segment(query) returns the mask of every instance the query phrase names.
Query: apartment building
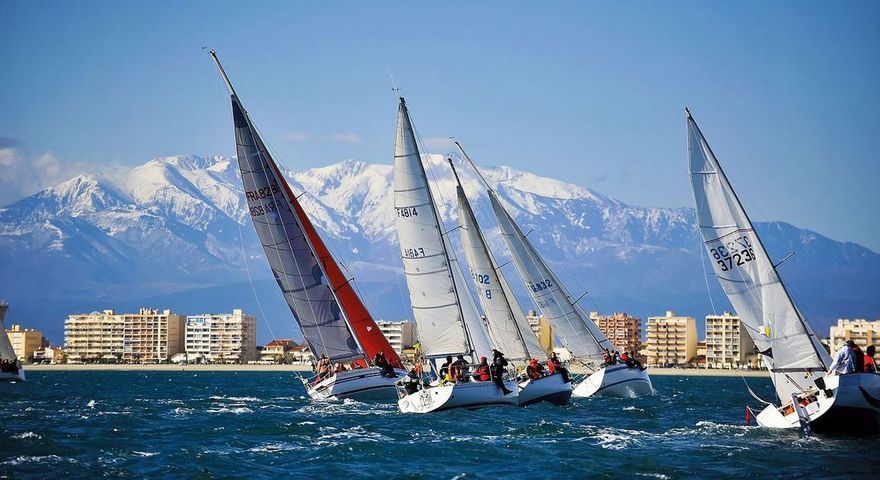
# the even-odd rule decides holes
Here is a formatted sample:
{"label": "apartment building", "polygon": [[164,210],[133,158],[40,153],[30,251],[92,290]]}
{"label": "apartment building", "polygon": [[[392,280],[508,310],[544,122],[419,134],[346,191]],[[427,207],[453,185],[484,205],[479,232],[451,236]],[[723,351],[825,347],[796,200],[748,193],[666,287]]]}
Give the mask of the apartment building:
{"label": "apartment building", "polygon": [[389,342],[398,355],[402,355],[404,349],[410,348],[416,343],[417,333],[417,329],[415,323],[406,321],[390,321],[380,320],[376,322],[380,330]]}
{"label": "apartment building", "polygon": [[112,309],[86,314],[79,314],[69,315],[64,324],[64,347],[69,362],[121,361],[123,353],[124,339],[123,341],[124,320],[122,315],[117,315]]}
{"label": "apartment building", "polygon": [[676,316],[673,311],[667,311],[665,316],[657,317],[649,317],[647,323],[647,348],[646,352],[647,364],[651,366],[683,365],[694,359],[697,354],[697,337],[696,322],[693,317]]}
{"label": "apartment building", "polygon": [[622,351],[635,352],[637,356],[641,335],[641,319],[629,316],[626,312],[615,313],[607,316],[601,315],[597,312],[590,312],[590,318],[615,347]]}
{"label": "apartment building", "polygon": [[548,321],[542,315],[538,315],[535,310],[529,310],[526,317],[530,327],[537,337],[542,348],[546,352],[549,354],[554,349],[554,340],[552,328]]}
{"label": "apartment building", "polygon": [[17,358],[27,362],[32,362],[34,357],[34,353],[43,348],[45,339],[41,331],[30,329],[22,329],[20,325],[14,324],[11,329],[7,329],[6,332]]}
{"label": "apartment building", "polygon": [[256,335],[256,320],[254,316],[246,314],[240,309],[235,309],[229,314],[204,314],[187,316],[184,329],[185,336],[184,345],[185,352],[189,355],[202,355],[208,362],[225,363],[244,363],[257,360]]}
{"label": "apartment building", "polygon": [[184,318],[167,310],[141,308],[137,314],[116,314],[114,310],[71,315],[65,320],[65,351],[70,362],[113,362],[136,363],[156,363],[165,361],[173,355],[183,351],[183,336]]}
{"label": "apartment building", "polygon": [[875,345],[875,347],[880,347],[880,320],[873,321],[869,321],[865,319],[838,319],[837,326],[830,326],[829,345],[832,353],[840,349],[847,340],[853,340],[863,351],[870,345]]}
{"label": "apartment building", "polygon": [[725,312],[721,315],[709,315],[705,316],[706,338],[706,367],[718,369],[734,369],[750,366],[749,356],[754,354],[754,343],[737,315]]}

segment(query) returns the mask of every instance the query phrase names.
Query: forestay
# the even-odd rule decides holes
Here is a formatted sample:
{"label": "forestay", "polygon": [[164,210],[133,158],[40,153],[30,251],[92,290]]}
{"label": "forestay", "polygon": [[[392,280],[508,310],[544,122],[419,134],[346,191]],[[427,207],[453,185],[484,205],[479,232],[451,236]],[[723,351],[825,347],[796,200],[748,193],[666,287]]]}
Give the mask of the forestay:
{"label": "forestay", "polygon": [[402,261],[414,317],[417,323],[423,352],[426,356],[434,357],[450,354],[471,354],[471,347],[468,341],[450,262],[424,169],[407,109],[404,99],[400,98],[394,159],[394,204]]}
{"label": "forestay", "polygon": [[274,276],[312,352],[316,355],[326,354],[332,361],[343,361],[363,356],[349,328],[301,225],[291,205],[297,201],[290,192],[284,179],[237,97],[233,91],[232,101],[238,161],[249,210],[257,233]]}
{"label": "forestay", "polygon": [[731,303],[759,349],[772,355],[772,369],[777,392],[782,401],[789,399],[791,393],[812,386],[810,377],[819,378],[830,363],[828,355],[794,305],[777,272],[720,165],[691,115],[687,112],[689,168],[695,200],[698,224],[715,273]]}
{"label": "forestay", "polygon": [[[501,281],[502,274],[497,268],[497,264],[492,257],[461,184],[459,181],[456,189],[459,208],[459,221],[462,241],[466,258],[482,309],[486,315],[491,336],[497,346],[510,360],[524,360],[528,358],[547,358],[537,339],[531,330],[518,304],[509,296]],[[523,317],[518,320],[516,313]]]}
{"label": "forestay", "polygon": [[604,349],[616,350],[593,322],[578,309],[558,280],[501,204],[494,192],[490,190],[488,195],[501,230],[502,236],[509,250],[520,277],[524,283],[527,291],[564,345],[575,357],[596,359],[601,358]]}

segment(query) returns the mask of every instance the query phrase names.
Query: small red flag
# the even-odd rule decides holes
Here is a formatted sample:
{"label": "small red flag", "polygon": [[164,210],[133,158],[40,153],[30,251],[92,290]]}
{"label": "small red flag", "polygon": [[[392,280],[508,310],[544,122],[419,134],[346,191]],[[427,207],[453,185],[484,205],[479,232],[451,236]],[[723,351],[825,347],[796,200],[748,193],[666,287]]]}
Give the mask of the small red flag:
{"label": "small red flag", "polygon": [[752,419],[753,415],[751,409],[747,406],[746,405],[745,421],[745,425],[748,426],[751,424]]}

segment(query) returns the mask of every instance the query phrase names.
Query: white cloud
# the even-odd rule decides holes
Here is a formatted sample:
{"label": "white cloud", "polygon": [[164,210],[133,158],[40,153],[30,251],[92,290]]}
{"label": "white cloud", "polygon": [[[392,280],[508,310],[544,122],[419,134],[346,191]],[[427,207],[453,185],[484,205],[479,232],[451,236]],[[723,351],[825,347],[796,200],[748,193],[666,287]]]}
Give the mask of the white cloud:
{"label": "white cloud", "polygon": [[281,135],[284,140],[295,142],[332,143],[337,144],[358,144],[362,142],[362,138],[357,133],[348,133],[342,132],[326,134],[313,134],[305,132],[288,132]]}
{"label": "white cloud", "polygon": [[119,177],[123,172],[131,169],[118,163],[99,166],[92,164],[80,162],[63,162],[56,157],[53,152],[49,151],[34,155],[16,146],[0,147],[0,206],[6,205],[82,173],[90,173],[109,178]]}
{"label": "white cloud", "polygon": [[452,151],[456,149],[455,145],[452,139],[448,137],[429,137],[421,140],[425,148],[435,151],[442,151],[440,152]]}

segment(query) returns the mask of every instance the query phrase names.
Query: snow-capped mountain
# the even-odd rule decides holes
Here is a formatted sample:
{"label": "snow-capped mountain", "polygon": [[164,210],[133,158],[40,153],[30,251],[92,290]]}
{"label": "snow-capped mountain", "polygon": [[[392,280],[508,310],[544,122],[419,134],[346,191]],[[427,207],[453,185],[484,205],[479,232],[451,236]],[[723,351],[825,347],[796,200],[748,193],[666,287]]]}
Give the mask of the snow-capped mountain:
{"label": "snow-capped mountain", "polygon": [[[121,180],[112,181],[89,175],[78,176],[0,209],[0,296],[11,302],[10,319],[41,328],[60,344],[64,314],[106,308],[130,309],[143,305],[175,309],[185,313],[225,311],[241,306],[264,317],[278,336],[295,334],[290,317],[274,284],[248,217],[235,159],[188,155],[156,158],[129,171]],[[645,317],[670,308],[699,317],[712,311],[701,261],[702,249],[691,210],[635,207],[580,186],[504,167],[487,167],[480,171],[523,228],[575,294],[587,290],[601,311],[624,311]],[[409,317],[392,212],[392,166],[350,161],[288,174],[292,188],[340,261],[358,278],[370,306],[387,319]],[[802,307],[823,333],[836,316],[875,316],[880,309],[880,255],[856,244],[836,242],[811,231],[778,222],[757,225],[771,254],[778,259],[796,251],[781,271],[802,302]],[[497,256],[506,258],[485,192],[476,174],[459,160],[457,170]],[[456,213],[453,172],[442,156],[425,156],[443,218],[452,230]],[[708,282],[717,309],[729,308],[713,277]],[[261,328],[260,339],[270,335]]]}

